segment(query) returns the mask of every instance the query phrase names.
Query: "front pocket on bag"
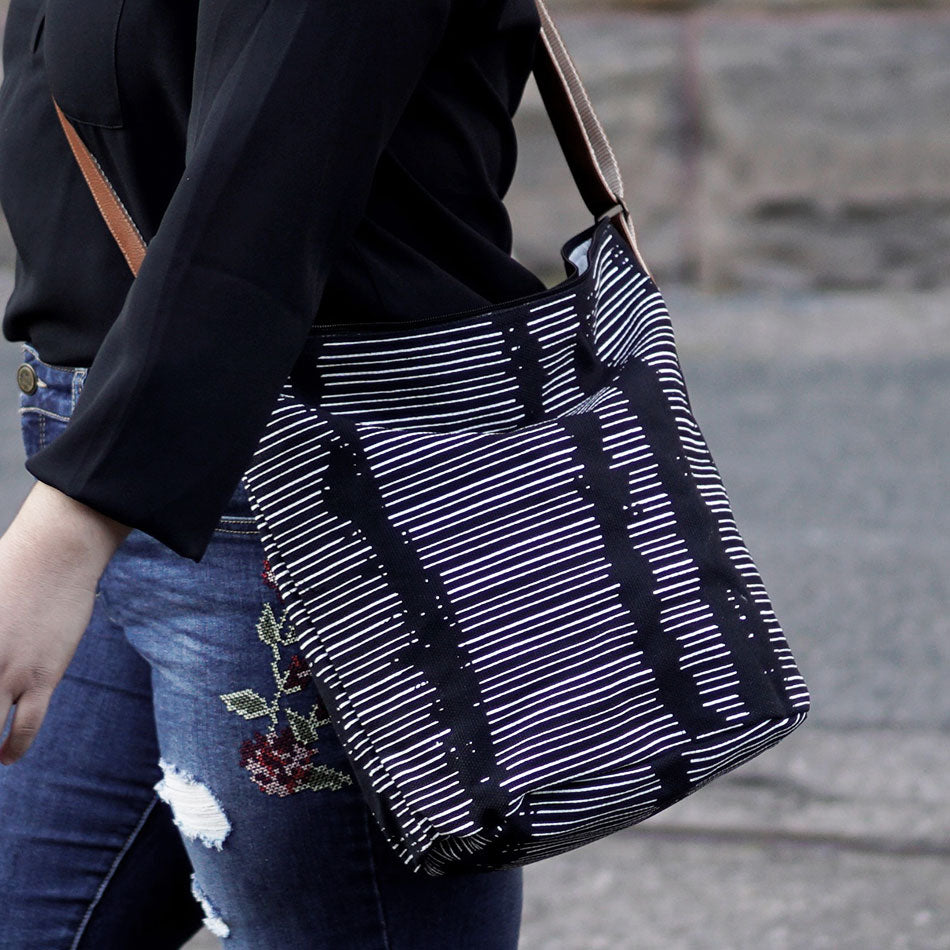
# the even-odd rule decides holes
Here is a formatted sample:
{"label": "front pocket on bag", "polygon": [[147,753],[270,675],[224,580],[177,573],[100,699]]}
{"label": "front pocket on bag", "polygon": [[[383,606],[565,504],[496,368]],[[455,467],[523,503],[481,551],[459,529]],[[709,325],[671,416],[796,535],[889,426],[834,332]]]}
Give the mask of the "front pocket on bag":
{"label": "front pocket on bag", "polygon": [[46,10],[43,41],[45,64],[51,92],[65,114],[71,119],[92,125],[111,128],[121,127],[123,123],[116,68],[116,47],[119,22],[125,0],[49,0]]}

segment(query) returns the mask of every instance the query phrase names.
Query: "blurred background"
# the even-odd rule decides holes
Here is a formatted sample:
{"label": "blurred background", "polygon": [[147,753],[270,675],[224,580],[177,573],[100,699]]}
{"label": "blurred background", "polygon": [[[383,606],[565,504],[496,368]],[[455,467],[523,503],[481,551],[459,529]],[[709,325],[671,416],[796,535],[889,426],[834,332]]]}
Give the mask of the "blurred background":
{"label": "blurred background", "polygon": [[[641,249],[670,305],[693,406],[726,481],[736,514],[814,697],[810,721],[780,746],[643,825],[525,869],[524,950],[947,950],[950,946],[950,628],[947,618],[950,549],[948,413],[950,402],[950,1],[886,3],[863,0],[720,0],[708,3],[624,0],[548,0],[621,163]],[[591,221],[579,200],[532,81],[518,113],[519,167],[507,200],[514,226],[516,255],[551,285],[564,277],[559,246]],[[17,346],[0,341],[0,527],[8,523],[31,483],[22,466],[16,407]],[[14,249],[0,228],[0,300],[9,294]],[[220,942],[203,930],[188,950],[209,950]]]}

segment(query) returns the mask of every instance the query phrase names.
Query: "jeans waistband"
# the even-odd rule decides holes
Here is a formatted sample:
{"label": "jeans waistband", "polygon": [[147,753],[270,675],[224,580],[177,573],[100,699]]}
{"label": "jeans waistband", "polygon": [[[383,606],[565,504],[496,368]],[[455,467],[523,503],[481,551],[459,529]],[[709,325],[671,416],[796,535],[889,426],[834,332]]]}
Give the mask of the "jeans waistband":
{"label": "jeans waistband", "polygon": [[[34,391],[28,392],[20,385],[20,411],[24,443],[28,457],[51,443],[64,429],[74,411],[88,371],[87,367],[59,366],[42,361],[33,346],[23,343],[23,361],[18,369],[18,380]],[[245,487],[241,480],[223,511],[217,531],[233,535],[255,534],[256,529]]]}
{"label": "jeans waistband", "polygon": [[[35,392],[29,393],[20,388],[20,408],[40,408],[64,419],[69,418],[74,410],[88,371],[88,367],[60,366],[43,361],[36,350],[29,344],[23,343],[23,361],[18,371],[19,382],[24,365],[30,368],[35,376]],[[27,370],[23,378],[28,384],[32,378]]]}

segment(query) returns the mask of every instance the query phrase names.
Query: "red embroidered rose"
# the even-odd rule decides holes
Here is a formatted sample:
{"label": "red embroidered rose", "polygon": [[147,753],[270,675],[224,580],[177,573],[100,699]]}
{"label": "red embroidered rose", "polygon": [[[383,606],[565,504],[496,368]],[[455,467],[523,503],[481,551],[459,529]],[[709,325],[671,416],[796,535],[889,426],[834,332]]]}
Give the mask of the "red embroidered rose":
{"label": "red embroidered rose", "polygon": [[[317,728],[329,722],[329,716],[312,683],[312,675],[301,653],[294,653],[286,665],[281,646],[289,646],[295,639],[285,631],[286,613],[276,617],[270,604],[264,602],[256,627],[258,638],[273,653],[269,665],[274,677],[276,692],[271,699],[259,692],[261,684],[218,694],[227,709],[247,720],[271,719],[270,728],[266,733],[257,732],[240,745],[240,764],[265,794],[284,796],[306,790],[336,790],[352,784],[353,777],[324,763],[314,763],[318,741]],[[292,693],[301,693],[297,708],[281,703],[282,698]],[[267,559],[261,576],[266,584],[273,579]],[[289,724],[277,732],[280,710],[284,711]]]}
{"label": "red embroidered rose", "polygon": [[265,585],[273,590],[277,591],[277,585],[274,576],[273,571],[268,558],[265,558],[263,562],[263,569],[260,575]]}
{"label": "red embroidered rose", "polygon": [[306,685],[310,678],[310,671],[300,654],[294,654],[291,659],[284,684],[284,691],[288,692]]}
{"label": "red embroidered rose", "polygon": [[319,696],[316,696],[311,712],[311,717],[320,720],[329,720],[330,718],[329,713]]}
{"label": "red embroidered rose", "polygon": [[286,726],[278,733],[272,729],[266,735],[256,731],[253,738],[245,740],[240,747],[240,764],[248,770],[255,783],[266,793],[284,796],[291,794],[307,783],[312,771],[310,760],[315,750],[298,743],[290,727]]}

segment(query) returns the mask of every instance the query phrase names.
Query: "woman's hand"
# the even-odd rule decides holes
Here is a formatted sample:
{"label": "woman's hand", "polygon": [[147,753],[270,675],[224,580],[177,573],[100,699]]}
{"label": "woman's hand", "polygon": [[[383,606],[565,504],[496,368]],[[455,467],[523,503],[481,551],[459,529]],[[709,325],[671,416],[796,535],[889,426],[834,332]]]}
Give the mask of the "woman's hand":
{"label": "woman's hand", "polygon": [[111,519],[42,482],[36,482],[7,531],[0,538],[0,729],[6,721],[11,705],[16,705],[10,732],[0,748],[0,763],[7,765],[19,759],[29,748],[43,721],[53,691],[65,671],[91,618],[98,580],[112,556],[131,529]]}

